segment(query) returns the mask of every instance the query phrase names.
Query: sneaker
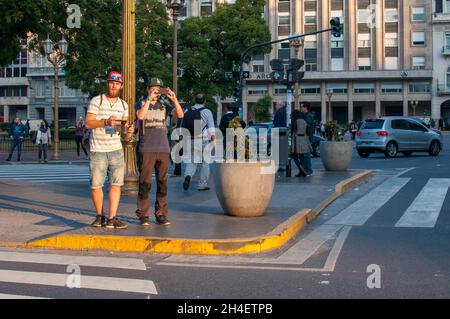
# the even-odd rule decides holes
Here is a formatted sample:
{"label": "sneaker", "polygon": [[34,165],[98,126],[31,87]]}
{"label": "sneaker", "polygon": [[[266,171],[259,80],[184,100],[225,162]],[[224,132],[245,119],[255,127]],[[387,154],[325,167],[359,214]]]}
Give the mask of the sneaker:
{"label": "sneaker", "polygon": [[106,228],[111,229],[115,228],[116,229],[125,229],[129,226],[125,223],[120,221],[115,217],[111,219],[108,219],[106,226]]}
{"label": "sneaker", "polygon": [[165,225],[166,225],[166,226],[171,224],[171,222],[163,215],[154,215],[156,216],[156,220],[158,224]]}
{"label": "sneaker", "polygon": [[143,226],[150,226],[150,224],[149,217],[147,216],[143,216],[145,217],[140,217],[139,220],[140,220],[140,224]]}
{"label": "sneaker", "polygon": [[183,188],[186,192],[189,188],[191,179],[191,176],[186,176],[184,180],[183,187]]}
{"label": "sneaker", "polygon": [[106,226],[106,217],[102,215],[98,216],[97,215],[95,220],[91,225],[92,227],[97,228],[103,227]]}

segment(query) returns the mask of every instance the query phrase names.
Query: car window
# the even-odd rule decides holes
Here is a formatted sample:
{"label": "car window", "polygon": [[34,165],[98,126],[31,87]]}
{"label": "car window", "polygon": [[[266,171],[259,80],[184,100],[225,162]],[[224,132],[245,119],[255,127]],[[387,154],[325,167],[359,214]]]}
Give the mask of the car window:
{"label": "car window", "polygon": [[370,129],[381,129],[383,126],[385,121],[383,120],[378,119],[374,120],[366,120],[363,124],[361,128],[361,130],[365,129],[369,130]]}
{"label": "car window", "polygon": [[410,130],[419,131],[423,132],[427,130],[421,125],[418,122],[414,121],[408,121],[409,126]]}
{"label": "car window", "polygon": [[391,126],[393,130],[394,129],[406,130],[410,129],[410,128],[407,121],[405,120],[400,119],[396,120],[392,120]]}

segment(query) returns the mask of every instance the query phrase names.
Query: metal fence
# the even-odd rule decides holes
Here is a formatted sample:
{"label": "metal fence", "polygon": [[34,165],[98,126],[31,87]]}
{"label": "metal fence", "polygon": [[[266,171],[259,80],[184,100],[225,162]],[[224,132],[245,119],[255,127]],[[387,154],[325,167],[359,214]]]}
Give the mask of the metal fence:
{"label": "metal fence", "polygon": [[[66,150],[76,150],[76,143],[74,139],[63,139],[65,140],[60,140],[60,149],[61,151]],[[11,144],[11,139],[7,136],[0,136],[0,152],[8,152]],[[31,138],[25,138],[22,147],[22,151],[37,151],[38,149],[38,145],[33,144],[31,140]],[[49,145],[49,150],[51,150],[53,146],[53,143],[50,147]]]}

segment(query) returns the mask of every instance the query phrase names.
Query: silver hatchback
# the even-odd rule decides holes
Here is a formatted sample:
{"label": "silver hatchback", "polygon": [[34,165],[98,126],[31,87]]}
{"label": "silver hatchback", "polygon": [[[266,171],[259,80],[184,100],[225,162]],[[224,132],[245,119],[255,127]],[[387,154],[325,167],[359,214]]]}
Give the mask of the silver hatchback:
{"label": "silver hatchback", "polygon": [[382,117],[384,118],[366,120],[357,133],[356,144],[356,148],[359,155],[364,158],[368,157],[371,153],[378,152],[384,153],[387,158],[395,157],[399,151],[406,156],[410,156],[414,152],[427,152],[432,156],[437,156],[443,148],[443,142],[442,135],[437,131],[426,127],[417,119],[405,117]]}

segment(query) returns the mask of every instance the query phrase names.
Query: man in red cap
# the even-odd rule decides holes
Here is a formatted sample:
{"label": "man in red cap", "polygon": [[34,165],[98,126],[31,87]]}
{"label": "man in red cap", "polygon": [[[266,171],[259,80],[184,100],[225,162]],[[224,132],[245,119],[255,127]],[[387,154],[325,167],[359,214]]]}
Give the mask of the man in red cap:
{"label": "man in red cap", "polygon": [[[128,104],[123,100],[119,96],[123,86],[123,75],[116,71],[110,71],[107,77],[107,93],[94,97],[91,101],[87,111],[86,124],[86,128],[91,129],[90,146],[91,153],[90,160],[90,183],[92,199],[96,210],[97,215],[96,220],[90,225],[93,227],[100,227],[105,226],[108,228],[123,229],[128,228],[126,224],[116,218],[121,192],[121,187],[124,183],[124,176],[125,166],[124,155],[120,136],[122,132],[127,132],[132,133],[135,126],[128,123]],[[110,184],[109,195],[109,218],[103,215],[103,185],[108,171]]]}

